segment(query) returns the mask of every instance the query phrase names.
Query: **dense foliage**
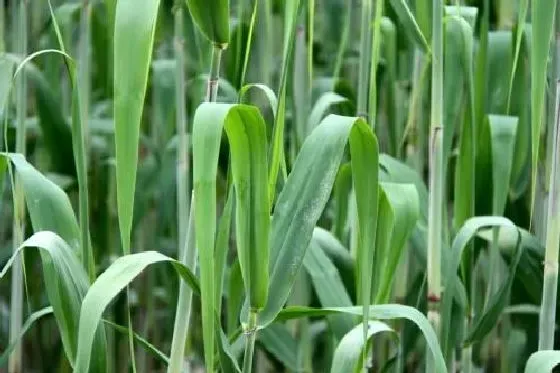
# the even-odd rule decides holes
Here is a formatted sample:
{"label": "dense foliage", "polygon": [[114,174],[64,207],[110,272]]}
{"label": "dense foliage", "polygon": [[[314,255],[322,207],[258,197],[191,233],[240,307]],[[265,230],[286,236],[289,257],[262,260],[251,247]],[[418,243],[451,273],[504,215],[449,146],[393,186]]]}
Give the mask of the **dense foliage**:
{"label": "dense foliage", "polygon": [[7,0],[0,3],[0,271],[0,372],[288,372],[551,372],[560,361],[556,332],[560,207],[560,0],[386,0]]}

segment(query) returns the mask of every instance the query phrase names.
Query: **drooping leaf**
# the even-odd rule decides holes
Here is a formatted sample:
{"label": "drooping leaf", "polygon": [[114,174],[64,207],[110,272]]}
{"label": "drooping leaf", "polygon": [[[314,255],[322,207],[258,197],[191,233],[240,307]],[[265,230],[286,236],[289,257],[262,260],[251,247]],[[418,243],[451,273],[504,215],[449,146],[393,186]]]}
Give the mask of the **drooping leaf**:
{"label": "drooping leaf", "polygon": [[[387,304],[383,305],[373,305],[369,307],[369,314],[370,318],[381,320],[405,319],[414,323],[420,330],[424,336],[428,347],[434,359],[435,373],[441,373],[448,372],[445,364],[435,332],[424,315],[413,307],[396,304]],[[276,318],[276,321],[288,320],[303,317],[324,316],[332,314],[341,313],[356,315],[362,315],[362,307],[337,307],[319,308],[321,309],[306,307],[288,307],[279,313]]]}
{"label": "drooping leaf", "polygon": [[286,325],[279,323],[274,323],[259,331],[257,337],[258,342],[262,344],[264,348],[276,357],[279,361],[283,363],[285,367],[293,371],[298,371],[297,352],[297,342],[291,334]]}
{"label": "drooping leaf", "polygon": [[368,345],[368,342],[374,335],[385,332],[393,332],[393,330],[385,323],[377,321],[368,321],[368,328],[367,339],[365,342],[364,340],[362,331],[364,327],[360,324],[355,327],[344,336],[336,348],[333,359],[330,372],[333,373],[342,373],[359,372],[360,366],[359,361]]}
{"label": "drooping leaf", "polygon": [[172,264],[177,273],[196,293],[201,293],[196,276],[186,267],[176,260],[154,251],[146,251],[140,253],[122,256],[112,263],[110,267],[97,278],[84,296],[79,317],[79,326],[77,336],[77,351],[74,372],[85,373],[89,371],[90,363],[92,356],[92,345],[95,333],[102,319],[102,314],[111,301],[148,266],[158,263],[165,262]]}
{"label": "drooping leaf", "polygon": [[408,37],[419,47],[426,53],[430,53],[430,48],[428,44],[427,40],[425,36],[422,32],[414,16],[409,8],[406,0],[390,0],[390,3],[396,13],[399,20],[402,24]]}
{"label": "drooping leaf", "polygon": [[[3,278],[21,252],[27,248],[36,248],[40,250],[43,268],[43,276],[48,298],[53,310],[61,337],[64,350],[70,365],[74,367],[74,362],[77,351],[77,335],[79,316],[82,301],[88,289],[88,276],[79,261],[75,249],[68,245],[61,237],[50,231],[39,231],[25,241],[15,252],[0,272],[0,279]],[[105,336],[103,327],[91,334],[90,351],[94,345],[94,357],[91,372],[103,372],[107,369]]]}

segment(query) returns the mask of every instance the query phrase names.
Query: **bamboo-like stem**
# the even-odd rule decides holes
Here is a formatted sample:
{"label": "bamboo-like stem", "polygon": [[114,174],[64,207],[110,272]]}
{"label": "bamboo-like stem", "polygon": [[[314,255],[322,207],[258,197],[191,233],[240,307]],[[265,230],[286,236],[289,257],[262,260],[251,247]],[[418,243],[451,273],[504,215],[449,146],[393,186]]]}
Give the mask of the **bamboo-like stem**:
{"label": "bamboo-like stem", "polygon": [[[184,360],[183,360],[186,341],[188,335],[192,300],[192,289],[181,280],[179,291],[179,295],[176,312],[169,364],[167,373],[181,373],[185,371],[189,371],[188,366],[184,367]],[[195,242],[194,223],[194,205],[191,204],[188,221],[187,236],[185,242],[185,246],[181,251],[180,261],[194,272],[196,265],[196,258],[197,254]]]}
{"label": "bamboo-like stem", "polygon": [[555,124],[553,136],[554,140],[553,147],[552,170],[550,180],[549,198],[547,220],[546,247],[545,258],[543,292],[539,324],[539,350],[552,350],[554,346],[554,329],[556,314],[558,269],[559,248],[558,243],[560,240],[560,217],[559,213],[560,185],[560,85],[560,80],[558,80],[556,86],[556,95]]}
{"label": "bamboo-like stem", "polygon": [[369,118],[371,126],[375,129],[376,125],[377,111],[377,69],[380,57],[381,33],[381,20],[383,12],[383,0],[376,0],[376,4],[374,17],[373,42],[371,54],[371,61],[369,81],[370,82],[369,87]]}
{"label": "bamboo-like stem", "polygon": [[[433,53],[432,64],[431,120],[429,152],[429,207],[428,216],[427,269],[428,303],[428,318],[436,333],[440,338],[440,313],[441,283],[441,257],[443,224],[442,220],[443,198],[443,109],[443,0],[433,0],[433,6],[432,49]],[[427,372],[433,372],[431,364],[433,363],[431,356],[427,354]]]}
{"label": "bamboo-like stem", "polygon": [[77,109],[79,114],[79,121],[75,124],[81,128],[74,128],[73,139],[74,150],[76,161],[79,186],[79,208],[82,252],[82,263],[88,274],[90,281],[93,281],[95,277],[95,264],[89,234],[89,213],[87,165],[88,148],[89,110],[91,83],[90,80],[90,64],[89,55],[91,40],[91,7],[90,0],[83,0],[80,24],[80,35],[79,42],[77,83],[73,89],[78,89],[79,93],[79,102],[75,103],[79,105]]}
{"label": "bamboo-like stem", "polygon": [[207,87],[206,101],[211,102],[215,102],[217,99],[219,80],[219,75],[221,58],[223,49],[219,45],[214,45],[212,49],[211,65],[210,69],[210,73],[208,78]]}
{"label": "bamboo-like stem", "polygon": [[371,40],[372,36],[371,27],[371,10],[372,12],[371,0],[362,0],[361,27],[360,54],[357,101],[357,115],[362,117],[367,118],[369,70],[371,55]]}
{"label": "bamboo-like stem", "polygon": [[[10,323],[9,336],[11,342],[18,340],[21,332],[23,311],[23,289],[24,275],[23,260],[19,256],[13,264],[13,270],[11,288]],[[16,135],[15,152],[25,155],[26,151],[26,131],[25,122],[27,110],[27,83],[25,74],[19,74],[16,81]],[[14,206],[13,219],[13,236],[12,243],[14,250],[23,243],[25,228],[25,217],[24,194],[20,180],[16,176],[14,182],[13,202]],[[26,0],[20,0],[18,6],[18,10],[14,12],[14,24],[17,28],[16,39],[17,52],[24,57],[27,53],[27,4]],[[8,369],[10,373],[22,373],[22,347],[19,341],[9,358]]]}
{"label": "bamboo-like stem", "polygon": [[257,323],[257,312],[250,310],[248,320],[245,330],[246,337],[244,357],[242,373],[252,373],[252,363],[257,330],[256,331]]}

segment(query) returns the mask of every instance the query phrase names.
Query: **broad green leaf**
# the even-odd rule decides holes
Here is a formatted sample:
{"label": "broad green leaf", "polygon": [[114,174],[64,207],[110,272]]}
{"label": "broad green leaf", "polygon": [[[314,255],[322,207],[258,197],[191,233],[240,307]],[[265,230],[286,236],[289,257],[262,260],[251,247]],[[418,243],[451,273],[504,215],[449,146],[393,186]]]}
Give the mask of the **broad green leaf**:
{"label": "broad green leaf", "polygon": [[[337,269],[325,253],[315,238],[315,233],[306,252],[303,262],[303,265],[310,276],[315,291],[322,306],[326,307],[339,306],[347,307],[352,306],[352,302],[345,288]],[[353,326],[355,322],[352,317],[345,315],[337,315],[330,318],[330,322],[334,333],[338,338],[342,338]]]}
{"label": "broad green leaf", "polygon": [[286,325],[279,323],[273,323],[258,332],[257,338],[258,342],[262,344],[264,348],[268,351],[281,362],[283,363],[285,367],[293,371],[298,371],[297,352],[297,342],[291,334]]}
{"label": "broad green leaf", "polygon": [[194,22],[198,27],[204,36],[210,40],[214,44],[222,49],[226,48],[230,40],[229,21],[229,0],[186,0],[186,3]]}
{"label": "broad green leaf", "polygon": [[0,356],[0,367],[5,366],[11,353],[17,344],[20,343],[24,336],[27,332],[33,325],[37,321],[41,318],[45,316],[49,315],[53,313],[53,308],[50,306],[42,309],[31,314],[22,326],[19,336],[9,344]]}
{"label": "broad green leaf", "polygon": [[527,362],[524,372],[527,373],[547,373],[551,372],[553,368],[560,364],[560,351],[550,350],[544,350],[535,352],[530,356]]}
{"label": "broad green leaf", "polygon": [[[420,330],[424,336],[428,347],[434,359],[435,373],[443,373],[447,371],[443,357],[437,337],[430,324],[424,315],[416,309],[410,306],[395,304],[387,304],[383,305],[373,305],[369,307],[369,315],[370,319],[385,320],[406,319],[414,323]],[[331,307],[325,308],[295,307],[289,307],[280,312],[276,317],[276,321],[289,320],[304,317],[315,317],[341,313],[363,316],[362,307],[357,306],[355,307]]]}
{"label": "broad green leaf", "polygon": [[79,326],[77,335],[77,351],[74,372],[88,372],[92,355],[92,343],[103,313],[111,301],[145,269],[150,265],[165,262],[172,264],[178,274],[196,293],[200,293],[197,279],[188,268],[176,260],[154,251],[146,251],[140,253],[122,256],[115,260],[107,270],[101,274],[91,286],[83,299],[79,316]]}
{"label": "broad green leaf", "polygon": [[130,254],[130,238],[132,227],[134,200],[138,159],[138,147],[140,128],[152,51],[159,0],[146,0],[141,7],[135,0],[119,0],[116,7],[114,41],[114,114],[115,122],[116,176],[118,211],[118,215],[122,246],[125,254]]}
{"label": "broad green leaf", "polygon": [[268,287],[268,267],[262,264],[268,262],[269,205],[267,185],[267,165],[266,130],[264,121],[257,108],[245,105],[235,105],[211,103],[205,103],[199,107],[195,113],[193,135],[193,172],[196,238],[200,259],[203,329],[206,363],[208,367],[213,360],[214,344],[213,318],[215,307],[214,291],[215,262],[214,255],[216,224],[216,179],[220,144],[223,130],[227,133],[230,145],[233,183],[235,188],[236,204],[236,226],[237,250],[247,296],[251,307],[255,312],[266,305]]}
{"label": "broad green leaf", "polygon": [[333,359],[330,372],[333,373],[348,373],[352,372],[359,373],[361,364],[359,362],[365,351],[368,345],[369,340],[376,334],[384,332],[393,332],[393,330],[385,323],[377,321],[369,321],[368,324],[367,340],[364,341],[362,324],[357,325],[344,336],[336,348]]}
{"label": "broad green leaf", "polygon": [[377,211],[377,166],[378,150],[377,141],[370,128],[362,119],[333,115],[329,115],[306,139],[277,202],[271,224],[270,245],[271,255],[269,264],[270,278],[269,297],[265,308],[259,316],[259,325],[263,327],[270,323],[282,308],[287,299],[308,247],[314,227],[324,208],[332,189],[335,178],[347,141],[350,145],[353,182],[356,193],[360,231],[360,240],[358,248],[358,262],[360,283],[364,284],[365,304],[369,304],[369,284],[371,280]]}
{"label": "broad green leaf", "polygon": [[487,113],[494,114],[507,115],[508,88],[509,84],[513,60],[513,36],[511,30],[499,30],[489,32],[488,37],[488,44],[487,65],[488,73],[486,85],[486,89]]}
{"label": "broad green leaf", "polygon": [[405,32],[412,42],[413,42],[419,47],[426,53],[430,53],[430,48],[426,38],[422,32],[414,16],[409,8],[406,0],[389,0],[390,4],[396,13],[399,20],[402,24]]}
{"label": "broad green leaf", "polygon": [[553,30],[556,7],[556,0],[540,0],[531,2],[531,17],[532,25],[530,58],[531,62],[531,153],[531,213],[534,205],[538,166],[539,152],[539,146],[541,138],[541,130],[545,106],[545,102],[547,75],[547,68],[551,37],[553,36]]}
{"label": "broad green leaf", "polygon": [[519,60],[521,53],[521,46],[524,34],[524,28],[526,23],[526,19],[529,2],[529,0],[521,0],[519,6],[518,16],[515,31],[515,47],[513,63],[510,79],[509,87],[508,92],[508,106],[507,104],[508,112],[505,114],[509,114],[509,110],[512,92],[513,90],[514,79],[517,73],[517,68]]}
{"label": "broad green leaf", "polygon": [[[74,366],[74,361],[77,351],[77,332],[81,302],[88,289],[88,278],[76,255],[76,250],[72,248],[60,237],[51,231],[39,231],[25,241],[13,254],[0,273],[0,279],[4,277],[22,251],[27,248],[36,248],[40,249],[46,291],[59,329],[65,354],[71,366]],[[105,338],[104,329],[100,328],[97,332],[91,334],[90,349],[94,346],[94,359],[91,370],[93,372],[105,372],[107,368]]]}

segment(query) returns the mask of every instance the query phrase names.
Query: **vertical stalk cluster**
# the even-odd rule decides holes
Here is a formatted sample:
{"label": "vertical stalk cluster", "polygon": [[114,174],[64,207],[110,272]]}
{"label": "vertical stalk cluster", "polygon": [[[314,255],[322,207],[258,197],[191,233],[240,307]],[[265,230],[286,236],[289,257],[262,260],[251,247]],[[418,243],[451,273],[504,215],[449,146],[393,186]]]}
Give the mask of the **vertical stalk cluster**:
{"label": "vertical stalk cluster", "polygon": [[433,53],[432,64],[431,118],[429,152],[429,200],[428,223],[428,237],[427,248],[428,252],[427,267],[428,307],[428,318],[439,337],[441,285],[441,261],[442,239],[443,182],[443,70],[443,7],[442,0],[433,0],[433,10],[432,49]]}
{"label": "vertical stalk cluster", "polygon": [[[186,112],[185,108],[184,35],[184,12],[182,6],[182,1],[177,1],[174,10],[174,40],[176,97],[176,129],[179,140],[177,170],[177,207],[178,229],[178,252],[179,260],[194,272],[196,260],[196,247],[194,239],[194,218],[193,209],[189,197],[189,148],[187,138]],[[192,289],[181,280],[179,288],[179,297],[177,305],[168,373],[180,373],[184,371],[184,353],[190,320],[192,299]],[[189,371],[188,364],[185,370]]]}
{"label": "vertical stalk cluster", "polygon": [[[11,288],[11,300],[9,337],[11,342],[18,340],[22,327],[24,270],[22,258],[18,257],[14,263]],[[25,155],[26,151],[26,131],[25,122],[27,110],[27,83],[25,73],[20,73],[16,81],[16,133],[15,152]],[[25,212],[23,188],[19,179],[16,174],[13,187],[14,189],[13,234],[12,244],[15,251],[21,245],[24,239],[25,225]],[[15,44],[19,56],[25,56],[27,52],[27,0],[20,0],[14,12],[14,20],[13,24],[17,28]],[[22,373],[22,344],[18,342],[9,359],[8,370],[12,373]]]}

